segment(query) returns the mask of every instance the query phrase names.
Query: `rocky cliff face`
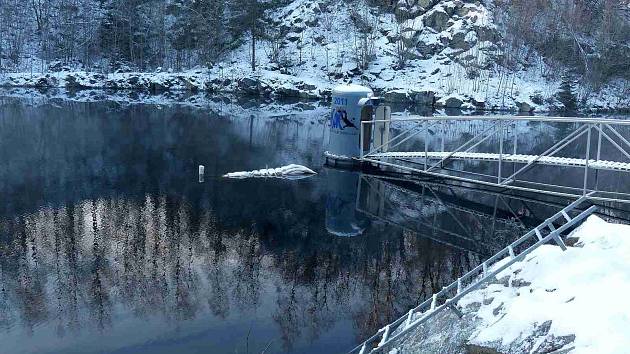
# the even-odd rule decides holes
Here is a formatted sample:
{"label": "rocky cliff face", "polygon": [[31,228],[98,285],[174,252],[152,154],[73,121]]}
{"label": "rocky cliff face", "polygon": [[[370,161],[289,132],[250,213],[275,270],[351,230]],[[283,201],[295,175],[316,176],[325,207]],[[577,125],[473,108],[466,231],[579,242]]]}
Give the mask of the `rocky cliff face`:
{"label": "rocky cliff face", "polygon": [[628,91],[627,80],[613,81],[588,97],[580,92],[588,89],[569,81],[570,68],[560,68],[547,64],[544,57],[532,49],[522,45],[517,50],[506,42],[506,26],[495,18],[501,14],[492,1],[458,0],[439,1],[433,0],[406,0],[380,2],[381,6],[373,6],[361,0],[340,3],[330,1],[299,0],[277,12],[268,13],[272,23],[282,29],[277,38],[277,63],[271,62],[266,68],[270,70],[278,69],[296,76],[303,76],[306,71],[315,79],[327,78],[330,84],[342,81],[358,82],[373,87],[391,101],[423,104],[437,107],[474,109],[555,110],[567,108],[560,95],[562,83],[585,108],[617,108],[630,105],[628,99],[624,98]]}

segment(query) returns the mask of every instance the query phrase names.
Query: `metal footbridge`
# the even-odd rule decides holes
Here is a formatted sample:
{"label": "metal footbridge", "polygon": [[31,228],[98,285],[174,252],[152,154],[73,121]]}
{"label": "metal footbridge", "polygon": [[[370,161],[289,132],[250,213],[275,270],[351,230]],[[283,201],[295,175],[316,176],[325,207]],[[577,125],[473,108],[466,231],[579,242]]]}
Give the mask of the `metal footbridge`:
{"label": "metal footbridge", "polygon": [[542,245],[552,241],[565,251],[564,236],[597,209],[594,204],[630,204],[630,120],[574,117],[487,116],[433,116],[429,117],[404,115],[388,119],[365,119],[361,120],[360,156],[352,158],[364,166],[372,166],[381,171],[442,180],[464,187],[478,186],[501,193],[537,194],[576,200],[476,267],[367,339],[349,352],[363,354],[381,352],[414,328],[425,323],[441,312],[448,309],[461,316],[457,303],[465,295],[496,279],[497,275]]}
{"label": "metal footbridge", "polygon": [[390,344],[399,339],[411,330],[426,322],[443,311],[449,309],[462,318],[462,314],[457,305],[458,301],[465,296],[485,284],[495,280],[498,274],[518,261],[522,261],[527,255],[539,247],[552,241],[566,251],[566,246],[562,238],[564,233],[571,230],[587,217],[595,212],[597,206],[591,206],[578,213],[580,206],[588,200],[591,194],[580,198],[563,209],[515,241],[450,284],[416,307],[411,309],[404,315],[382,328],[378,332],[350,351],[350,353],[364,354],[381,352]]}
{"label": "metal footbridge", "polygon": [[[361,154],[356,160],[388,170],[449,179],[461,182],[495,187],[504,190],[539,193],[576,199],[589,194],[589,200],[630,203],[630,190],[622,190],[624,185],[630,185],[630,120],[570,117],[482,116],[434,116],[426,117],[409,115],[385,120],[362,120],[360,138]],[[540,166],[545,166],[546,170],[540,170]]]}

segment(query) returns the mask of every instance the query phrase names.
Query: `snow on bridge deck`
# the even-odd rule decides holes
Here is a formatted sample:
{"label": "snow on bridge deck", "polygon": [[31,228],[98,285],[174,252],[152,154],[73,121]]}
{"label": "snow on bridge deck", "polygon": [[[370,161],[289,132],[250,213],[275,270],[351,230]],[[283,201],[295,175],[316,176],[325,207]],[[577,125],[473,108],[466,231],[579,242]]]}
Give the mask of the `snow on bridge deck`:
{"label": "snow on bridge deck", "polygon": [[[388,158],[399,159],[424,159],[425,157],[433,160],[446,158],[450,155],[449,159],[491,161],[500,161],[526,164],[532,162],[548,165],[563,166],[586,167],[586,159],[550,156],[511,154],[486,153],[470,152],[423,152],[415,151],[413,152],[396,152],[374,153],[368,155],[367,157],[378,159],[384,159]],[[605,170],[626,171],[630,171],[630,163],[591,159],[587,162],[590,168]]]}

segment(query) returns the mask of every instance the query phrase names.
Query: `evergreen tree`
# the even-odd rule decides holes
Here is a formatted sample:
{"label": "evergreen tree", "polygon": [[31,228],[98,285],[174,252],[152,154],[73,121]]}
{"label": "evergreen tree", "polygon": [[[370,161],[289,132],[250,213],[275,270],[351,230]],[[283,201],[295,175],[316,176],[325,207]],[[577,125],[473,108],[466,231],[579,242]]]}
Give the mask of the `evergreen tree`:
{"label": "evergreen tree", "polygon": [[575,111],[577,108],[577,100],[576,96],[574,92],[574,81],[570,79],[565,77],[562,82],[560,86],[560,90],[557,95],[558,99],[564,106],[566,111]]}

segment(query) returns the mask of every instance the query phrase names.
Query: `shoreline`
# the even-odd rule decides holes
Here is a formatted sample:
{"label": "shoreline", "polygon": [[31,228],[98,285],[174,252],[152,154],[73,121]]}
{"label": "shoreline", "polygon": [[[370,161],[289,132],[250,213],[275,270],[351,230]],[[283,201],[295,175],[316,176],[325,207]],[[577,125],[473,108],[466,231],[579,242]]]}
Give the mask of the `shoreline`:
{"label": "shoreline", "polygon": [[[64,90],[70,95],[84,91],[100,91],[109,94],[128,92],[147,94],[154,96],[169,95],[191,96],[200,94],[234,96],[238,99],[250,100],[255,99],[279,102],[286,100],[319,101],[329,102],[331,98],[332,88],[341,83],[354,82],[353,77],[338,81],[316,82],[305,81],[295,76],[277,74],[277,78],[261,78],[258,72],[251,76],[218,77],[202,70],[193,70],[173,73],[161,72],[152,73],[146,72],[133,72],[104,74],[95,72],[80,71],[39,73],[10,73],[0,74],[0,89]],[[388,104],[425,110],[450,110],[462,112],[509,112],[523,114],[572,113],[566,110],[534,105],[524,102],[516,102],[512,105],[500,105],[490,102],[478,102],[464,95],[453,95],[446,97],[441,97],[435,92],[428,90],[404,89],[389,89],[372,86],[373,90]],[[630,104],[620,104],[605,107],[597,106],[587,106],[579,107],[576,113],[581,114],[621,114],[630,113]]]}

